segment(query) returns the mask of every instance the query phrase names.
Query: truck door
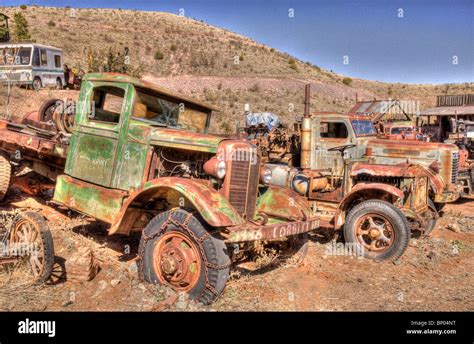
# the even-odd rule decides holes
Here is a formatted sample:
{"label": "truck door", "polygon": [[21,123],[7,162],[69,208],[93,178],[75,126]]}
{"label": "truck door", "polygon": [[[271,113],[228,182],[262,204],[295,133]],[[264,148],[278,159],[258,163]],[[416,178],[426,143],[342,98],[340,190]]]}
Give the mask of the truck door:
{"label": "truck door", "polygon": [[316,144],[316,169],[327,169],[331,170],[334,176],[343,176],[343,159],[341,153],[337,151],[329,151],[329,149],[339,146],[347,145],[351,143],[351,129],[345,121],[325,119],[321,119],[320,124],[320,134]]}
{"label": "truck door", "polygon": [[126,83],[84,82],[82,86],[75,120],[79,122],[74,124],[74,131],[71,140],[65,172],[73,177],[103,186],[112,188],[112,182],[116,168],[119,145],[124,134],[122,128],[127,128],[130,109],[126,100],[134,89]]}

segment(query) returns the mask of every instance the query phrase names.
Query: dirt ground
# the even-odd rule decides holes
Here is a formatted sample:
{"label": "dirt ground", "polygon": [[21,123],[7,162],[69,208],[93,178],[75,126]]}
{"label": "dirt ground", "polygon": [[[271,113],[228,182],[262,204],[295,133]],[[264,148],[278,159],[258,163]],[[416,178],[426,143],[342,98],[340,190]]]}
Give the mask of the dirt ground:
{"label": "dirt ground", "polygon": [[[223,296],[212,306],[203,306],[187,299],[186,295],[178,294],[167,288],[143,284],[138,278],[136,255],[139,237],[108,237],[105,225],[79,215],[47,204],[52,195],[52,185],[31,173],[15,177],[5,204],[12,204],[2,210],[27,209],[38,211],[48,218],[54,239],[56,259],[54,281],[42,286],[31,286],[0,268],[0,310],[67,311],[252,311],[260,310],[311,311],[369,311],[402,310],[474,311],[474,200],[467,199],[445,206],[436,230],[429,237],[413,238],[404,256],[396,263],[376,263],[370,260],[332,254],[337,247],[330,233],[318,233],[311,236],[309,252],[302,264],[295,264],[271,254],[259,258],[253,262],[234,267]],[[67,279],[66,261],[76,254],[81,247],[90,247],[100,264],[101,269],[95,278],[88,282]]]}

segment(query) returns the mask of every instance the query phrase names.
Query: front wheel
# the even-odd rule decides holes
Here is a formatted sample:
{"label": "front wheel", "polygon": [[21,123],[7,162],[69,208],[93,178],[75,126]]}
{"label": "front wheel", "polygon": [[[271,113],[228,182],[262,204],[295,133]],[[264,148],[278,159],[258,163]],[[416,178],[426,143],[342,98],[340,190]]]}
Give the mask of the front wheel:
{"label": "front wheel", "polygon": [[437,221],[439,217],[437,209],[435,203],[430,199],[428,199],[428,206],[429,210],[431,213],[431,217],[429,221],[427,221],[426,225],[423,231],[423,234],[426,235],[430,234],[436,227]]}
{"label": "front wheel", "polygon": [[410,231],[408,221],[402,212],[397,208],[388,202],[377,200],[369,200],[356,205],[348,214],[344,228],[344,236],[347,243],[354,244],[357,252],[365,257],[377,261],[390,260],[394,261],[401,257],[405,251],[408,245],[410,237]]}
{"label": "front wheel", "polygon": [[227,253],[227,249],[223,241],[210,234],[210,233],[196,216],[182,209],[163,212],[152,219],[143,231],[139,249],[141,263],[140,270],[143,279],[147,282],[156,284],[167,285],[178,291],[188,292],[190,298],[209,305],[223,292],[229,275],[230,265],[230,259]]}
{"label": "front wheel", "polygon": [[36,91],[36,90],[40,90],[42,87],[42,82],[40,78],[39,77],[35,77],[32,84],[32,89]]}

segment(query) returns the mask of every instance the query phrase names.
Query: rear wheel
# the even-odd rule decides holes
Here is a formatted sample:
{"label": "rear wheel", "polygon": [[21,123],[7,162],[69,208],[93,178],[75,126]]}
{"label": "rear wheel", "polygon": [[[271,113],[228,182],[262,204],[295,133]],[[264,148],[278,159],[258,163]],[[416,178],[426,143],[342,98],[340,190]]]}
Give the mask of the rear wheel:
{"label": "rear wheel", "polygon": [[227,253],[227,249],[223,241],[211,235],[202,223],[191,213],[180,209],[178,210],[165,212],[152,219],[143,231],[139,249],[141,264],[140,270],[144,280],[150,283],[167,285],[176,290],[187,292],[191,298],[206,304],[210,304],[223,292],[229,275],[230,265],[230,259]]}
{"label": "rear wheel", "polygon": [[11,165],[10,163],[4,156],[0,155],[0,201],[3,200],[8,190],[10,184],[11,178]]}
{"label": "rear wheel", "polygon": [[357,253],[376,261],[390,260],[394,261],[401,257],[407,248],[410,237],[410,231],[408,221],[402,212],[391,204],[387,202],[378,200],[369,200],[356,205],[348,214],[344,228],[344,235],[346,242],[354,244]]}
{"label": "rear wheel", "polygon": [[63,89],[63,84],[61,79],[59,78],[57,78],[56,81],[56,89],[60,90]]}

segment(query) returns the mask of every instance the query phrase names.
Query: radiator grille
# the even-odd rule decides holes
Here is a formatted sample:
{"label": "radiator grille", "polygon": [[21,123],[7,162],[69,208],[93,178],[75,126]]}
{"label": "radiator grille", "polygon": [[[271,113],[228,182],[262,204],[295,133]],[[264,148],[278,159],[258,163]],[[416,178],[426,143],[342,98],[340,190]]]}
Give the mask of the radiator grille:
{"label": "radiator grille", "polygon": [[453,152],[452,157],[452,165],[451,172],[452,172],[451,176],[451,180],[453,184],[457,184],[458,179],[459,161],[459,152]]}
{"label": "radiator grille", "polygon": [[238,212],[246,218],[249,219],[253,217],[255,211],[259,179],[259,169],[260,165],[259,156],[255,159],[246,159],[246,161],[232,161],[230,174],[229,197],[230,202]]}

